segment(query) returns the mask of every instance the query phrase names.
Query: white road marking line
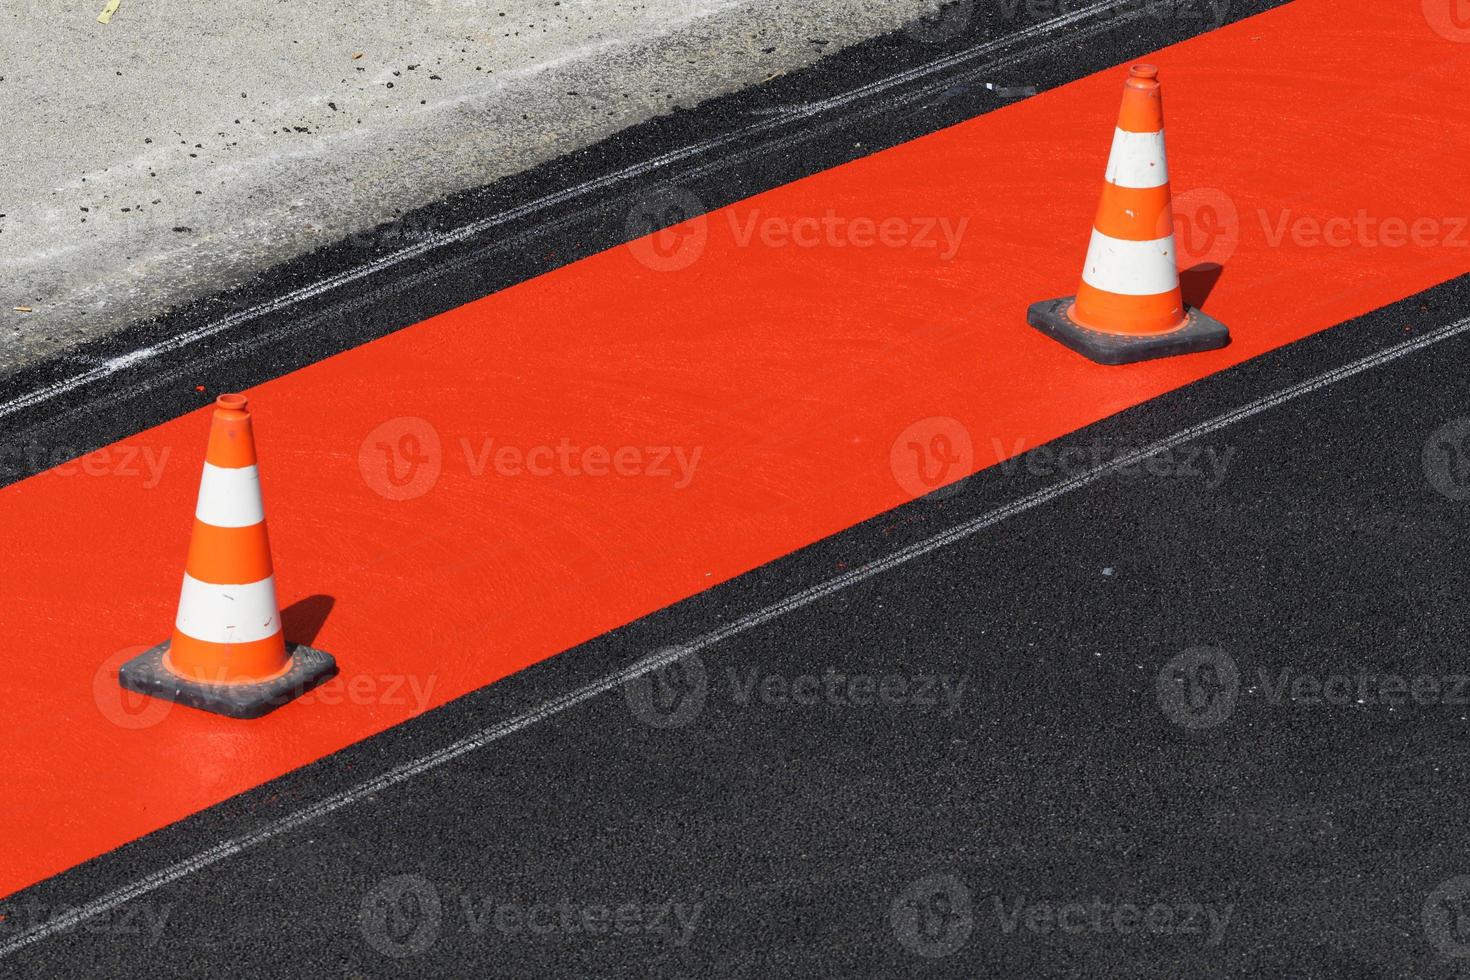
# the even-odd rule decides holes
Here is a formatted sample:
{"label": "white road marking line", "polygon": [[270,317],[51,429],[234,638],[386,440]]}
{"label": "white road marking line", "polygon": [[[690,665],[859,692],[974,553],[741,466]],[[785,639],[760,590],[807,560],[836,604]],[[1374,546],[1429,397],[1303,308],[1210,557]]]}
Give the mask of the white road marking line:
{"label": "white road marking line", "polygon": [[1125,468],[1288,402],[1470,330],[1469,317],[1258,399],[990,511],[939,534],[823,582],[698,637],[682,646],[657,652],[628,667],[558,697],[524,713],[481,730],[440,749],[260,827],[158,871],[31,928],[0,946],[0,958],[4,957],[269,840],[472,752],[683,658],[975,534],[994,525],[1094,483],[1110,473]]}

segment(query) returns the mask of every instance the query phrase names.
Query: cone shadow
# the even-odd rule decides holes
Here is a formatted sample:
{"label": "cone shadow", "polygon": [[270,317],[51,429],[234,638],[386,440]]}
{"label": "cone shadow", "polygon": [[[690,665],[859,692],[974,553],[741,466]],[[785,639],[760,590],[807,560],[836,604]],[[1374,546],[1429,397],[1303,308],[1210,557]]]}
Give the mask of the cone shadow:
{"label": "cone shadow", "polygon": [[1198,264],[1180,272],[1179,277],[1183,302],[1188,307],[1202,309],[1223,272],[1223,266],[1217,263],[1206,262]]}
{"label": "cone shadow", "polygon": [[327,595],[313,595],[300,600],[280,611],[286,642],[312,646],[325,622],[335,605],[335,598]]}

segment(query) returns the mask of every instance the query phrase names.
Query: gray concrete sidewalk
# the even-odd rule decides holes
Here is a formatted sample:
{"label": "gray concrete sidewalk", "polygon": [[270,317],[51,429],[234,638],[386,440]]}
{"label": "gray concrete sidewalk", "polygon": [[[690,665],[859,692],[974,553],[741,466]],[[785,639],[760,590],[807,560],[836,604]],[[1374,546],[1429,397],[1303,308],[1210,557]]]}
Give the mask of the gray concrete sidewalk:
{"label": "gray concrete sidewalk", "polygon": [[95,20],[106,0],[18,0],[0,9],[0,376],[180,303],[236,284],[263,268],[366,229],[450,193],[487,182],[577,149],[661,113],[744,87],[910,21],[938,6],[938,0],[388,0],[382,2],[125,0],[108,26]]}

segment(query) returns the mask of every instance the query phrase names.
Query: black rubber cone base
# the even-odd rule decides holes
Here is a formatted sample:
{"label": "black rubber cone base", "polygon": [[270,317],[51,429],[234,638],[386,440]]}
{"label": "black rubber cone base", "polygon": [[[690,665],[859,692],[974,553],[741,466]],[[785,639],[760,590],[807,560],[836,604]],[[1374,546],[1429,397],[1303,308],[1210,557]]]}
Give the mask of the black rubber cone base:
{"label": "black rubber cone base", "polygon": [[169,647],[167,641],[124,663],[119,671],[120,686],[135,692],[175,702],[187,706],[237,719],[258,718],[292,700],[331,677],[337,670],[335,659],[329,654],[303,645],[287,643],[287,651],[291,659],[291,668],[279,678],[257,684],[212,684],[193,681],[174,674],[163,665],[163,658]]}
{"label": "black rubber cone base", "polygon": [[1186,307],[1186,324],[1168,333],[1144,335],[1121,335],[1092,330],[1073,321],[1067,314],[1076,297],[1064,297],[1032,304],[1028,310],[1028,324],[1075,351],[1100,364],[1117,365],[1218,349],[1226,346],[1230,340],[1228,327],[1195,308]]}

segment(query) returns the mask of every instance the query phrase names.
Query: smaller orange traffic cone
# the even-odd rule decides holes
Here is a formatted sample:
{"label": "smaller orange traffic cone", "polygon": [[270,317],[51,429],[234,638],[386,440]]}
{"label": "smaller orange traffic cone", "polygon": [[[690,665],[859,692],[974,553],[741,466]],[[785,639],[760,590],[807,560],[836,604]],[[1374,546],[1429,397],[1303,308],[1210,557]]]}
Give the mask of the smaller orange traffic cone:
{"label": "smaller orange traffic cone", "polygon": [[123,688],[235,718],[258,718],[331,676],[337,668],[331,655],[285,641],[276,592],[258,473],[251,418],[245,396],[226,393],[216,401],[174,633],[171,639],[122,665],[118,677]]}
{"label": "smaller orange traffic cone", "polygon": [[1029,324],[1097,363],[1120,364],[1220,348],[1229,343],[1228,328],[1200,311],[1183,305],[1178,275],[1158,69],[1150,65],[1135,65],[1127,78],[1100,202],[1077,295],[1035,303],[1028,309]]}

